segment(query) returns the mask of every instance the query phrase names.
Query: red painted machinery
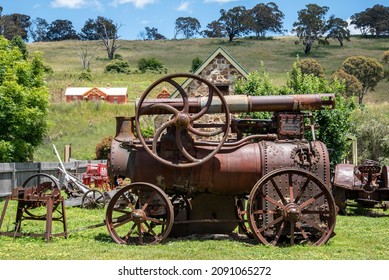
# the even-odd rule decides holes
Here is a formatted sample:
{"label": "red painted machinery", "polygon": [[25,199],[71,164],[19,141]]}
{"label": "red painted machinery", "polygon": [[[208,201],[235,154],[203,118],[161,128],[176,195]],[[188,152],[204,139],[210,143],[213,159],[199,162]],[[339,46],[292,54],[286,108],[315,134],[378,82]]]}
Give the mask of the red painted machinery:
{"label": "red painted machinery", "polygon": [[[220,233],[231,233],[237,227],[249,236],[265,244],[303,244],[322,245],[333,235],[336,217],[335,205],[331,192],[329,161],[326,146],[319,141],[306,141],[304,131],[309,128],[314,136],[314,127],[309,110],[331,109],[334,105],[334,96],[330,94],[275,96],[223,96],[215,85],[197,76],[189,74],[173,74],[160,79],[150,86],[136,103],[136,114],[134,118],[117,117],[117,132],[112,143],[108,169],[111,176],[122,176],[130,178],[132,183],[120,189],[113,197],[108,205],[105,222],[114,241],[120,244],[152,244],[162,242],[169,236],[183,236],[191,234]],[[271,120],[237,118],[236,114],[261,111],[275,112]],[[178,98],[156,99],[159,91],[169,87],[177,91]],[[190,87],[186,92],[180,84],[184,79],[196,86],[196,90]],[[143,122],[150,123],[144,128]]]}

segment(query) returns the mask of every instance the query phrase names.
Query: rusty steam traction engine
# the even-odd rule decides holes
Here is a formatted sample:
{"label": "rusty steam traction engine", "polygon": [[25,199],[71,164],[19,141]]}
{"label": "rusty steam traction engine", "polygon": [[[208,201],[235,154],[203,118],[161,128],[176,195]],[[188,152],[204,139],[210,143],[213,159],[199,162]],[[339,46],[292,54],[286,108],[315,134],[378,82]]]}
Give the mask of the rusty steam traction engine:
{"label": "rusty steam traction engine", "polygon": [[[135,118],[117,117],[117,134],[112,142],[109,164],[110,175],[130,177],[132,183],[120,189],[112,198],[107,209],[105,223],[114,241],[120,244],[153,244],[162,242],[169,236],[183,236],[191,234],[220,233],[230,233],[238,226],[241,231],[265,244],[278,245],[288,243],[322,245],[333,235],[336,217],[335,203],[331,193],[329,161],[326,145],[318,141],[309,142],[304,137],[304,129],[309,128],[314,135],[314,124],[305,125],[306,111],[334,107],[334,96],[329,94],[278,96],[223,96],[215,85],[197,76],[189,74],[172,74],[154,82],[137,101]],[[233,118],[231,114],[257,111],[274,111],[273,120],[245,119]],[[191,97],[176,81],[183,78],[189,79],[201,89],[201,97]],[[180,98],[152,99],[165,83],[178,91]],[[157,124],[152,138],[147,138],[140,125],[145,117]],[[158,115],[153,120],[150,115]]]}

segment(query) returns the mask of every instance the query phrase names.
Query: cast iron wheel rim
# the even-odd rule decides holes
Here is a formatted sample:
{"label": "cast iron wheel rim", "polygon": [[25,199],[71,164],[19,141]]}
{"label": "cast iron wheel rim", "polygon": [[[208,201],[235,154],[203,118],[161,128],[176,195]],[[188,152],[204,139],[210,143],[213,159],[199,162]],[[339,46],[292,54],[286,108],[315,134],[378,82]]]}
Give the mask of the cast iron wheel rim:
{"label": "cast iron wheel rim", "polygon": [[250,227],[247,226],[246,223],[248,219],[247,207],[246,203],[248,198],[244,197],[238,197],[237,196],[235,205],[236,209],[237,218],[239,219],[238,226],[241,232],[243,232],[248,238],[253,239],[254,237],[253,233],[251,231]]}
{"label": "cast iron wheel rim", "polygon": [[[135,120],[136,127],[138,138],[145,150],[154,158],[160,162],[169,166],[182,168],[189,167],[193,167],[202,164],[210,159],[220,150],[227,139],[228,135],[228,129],[230,122],[230,117],[228,105],[222,93],[210,82],[194,74],[178,73],[180,74],[170,74],[156,81],[144,92],[140,98],[136,109]],[[152,149],[148,146],[141,132],[140,123],[140,118],[147,109],[141,109],[143,103],[151,91],[163,82],[168,82],[176,88],[180,94],[183,100],[183,109],[180,111],[167,104],[156,104],[152,107],[159,107],[172,113],[172,118],[160,126],[153,136]],[[204,137],[211,137],[223,133],[223,137],[217,146],[206,156],[202,158],[196,158],[189,154],[184,147],[181,135],[183,131],[188,131],[196,135]],[[199,81],[208,87],[208,99],[203,109],[199,113],[193,114],[189,114],[189,106],[188,95],[181,86],[173,79],[178,78],[185,78]],[[208,133],[202,132],[194,128],[193,122],[206,114],[211,105],[214,94],[220,98],[222,110],[225,116],[225,123],[219,132]],[[157,147],[157,142],[162,133],[165,129],[174,126],[176,130],[175,135],[177,143],[176,143],[181,155],[189,161],[176,163],[169,160],[165,159],[158,154]]]}
{"label": "cast iron wheel rim", "polygon": [[[44,173],[38,173],[33,175],[26,179],[22,185],[23,188],[28,188],[33,186],[28,184],[33,183],[34,179],[40,181],[40,178],[43,178],[45,181],[39,184],[33,184],[34,187],[43,186],[45,183],[45,189],[46,189],[45,193],[51,193],[56,189],[60,190],[58,183],[59,181],[54,176]],[[32,208],[28,208],[27,204],[24,209],[24,212],[32,218],[37,219],[42,219],[46,217],[46,212],[45,214],[41,214],[33,213],[33,209]],[[59,203],[54,203],[52,212],[56,211],[59,205]]]}
{"label": "cast iron wheel rim", "polygon": [[336,221],[336,209],[334,200],[329,190],[321,179],[309,172],[301,169],[293,168],[285,168],[272,171],[259,180],[250,193],[248,205],[249,224],[255,238],[260,242],[267,245],[284,245],[307,244],[316,246],[324,244],[332,237]]}
{"label": "cast iron wheel rim", "polygon": [[106,204],[106,200],[104,195],[101,191],[94,189],[92,189],[88,191],[83,195],[82,200],[81,206],[82,208],[93,209],[100,209],[104,208]]}
{"label": "cast iron wheel rim", "polygon": [[168,236],[173,226],[174,214],[172,205],[168,197],[160,188],[148,183],[133,183],[122,188],[113,196],[108,205],[107,209],[105,222],[108,230],[113,240],[119,244],[134,244],[138,245],[155,244],[163,242]]}

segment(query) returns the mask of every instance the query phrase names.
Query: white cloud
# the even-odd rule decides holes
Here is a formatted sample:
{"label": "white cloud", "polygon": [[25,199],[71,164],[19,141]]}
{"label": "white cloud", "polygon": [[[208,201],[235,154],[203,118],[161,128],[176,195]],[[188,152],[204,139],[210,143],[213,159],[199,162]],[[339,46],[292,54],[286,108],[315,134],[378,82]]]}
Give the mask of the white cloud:
{"label": "white cloud", "polygon": [[98,9],[98,10],[102,10],[104,8],[103,7],[99,0],[55,0],[50,3],[51,7],[58,8],[63,8],[78,9],[88,7],[94,7]]}
{"label": "white cloud", "polygon": [[232,2],[236,2],[240,0],[204,0],[204,3],[214,3],[223,4]]}
{"label": "white cloud", "polygon": [[184,11],[191,12],[190,9],[190,2],[186,1],[181,1],[180,5],[175,9],[179,11]]}
{"label": "white cloud", "polygon": [[137,8],[142,8],[149,4],[152,4],[158,2],[158,0],[113,0],[111,3],[112,6],[116,7],[119,5],[124,4],[131,3]]}
{"label": "white cloud", "polygon": [[346,20],[349,25],[348,26],[349,31],[350,29],[350,34],[353,35],[359,35],[361,34],[360,30],[355,27],[355,25],[351,24],[351,18],[349,18]]}

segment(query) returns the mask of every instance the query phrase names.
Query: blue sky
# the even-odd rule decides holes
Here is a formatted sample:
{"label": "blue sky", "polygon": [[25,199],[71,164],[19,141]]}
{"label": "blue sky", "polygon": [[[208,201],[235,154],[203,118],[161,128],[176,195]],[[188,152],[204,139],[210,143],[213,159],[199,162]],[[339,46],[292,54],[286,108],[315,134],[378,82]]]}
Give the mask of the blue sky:
{"label": "blue sky", "polygon": [[[3,14],[20,13],[29,15],[32,19],[39,17],[46,19],[50,23],[57,19],[66,19],[71,21],[75,29],[79,33],[88,18],[94,19],[98,16],[106,17],[121,25],[119,32],[121,39],[135,40],[139,38],[140,31],[144,31],[146,26],[158,28],[158,32],[170,39],[173,37],[175,20],[179,17],[193,17],[198,19],[201,25],[201,30],[206,29],[206,25],[220,17],[220,9],[230,9],[236,6],[243,6],[249,9],[260,3],[267,3],[272,1],[259,1],[249,0],[243,1],[235,0],[134,0],[2,0],[0,4],[3,8]],[[346,20],[352,15],[378,4],[389,6],[389,0],[381,1],[359,0],[317,0],[313,1],[295,0],[274,0],[280,10],[285,14],[284,29],[290,30],[297,19],[297,11],[305,8],[306,4],[313,3],[330,8],[328,15],[332,14]]]}

